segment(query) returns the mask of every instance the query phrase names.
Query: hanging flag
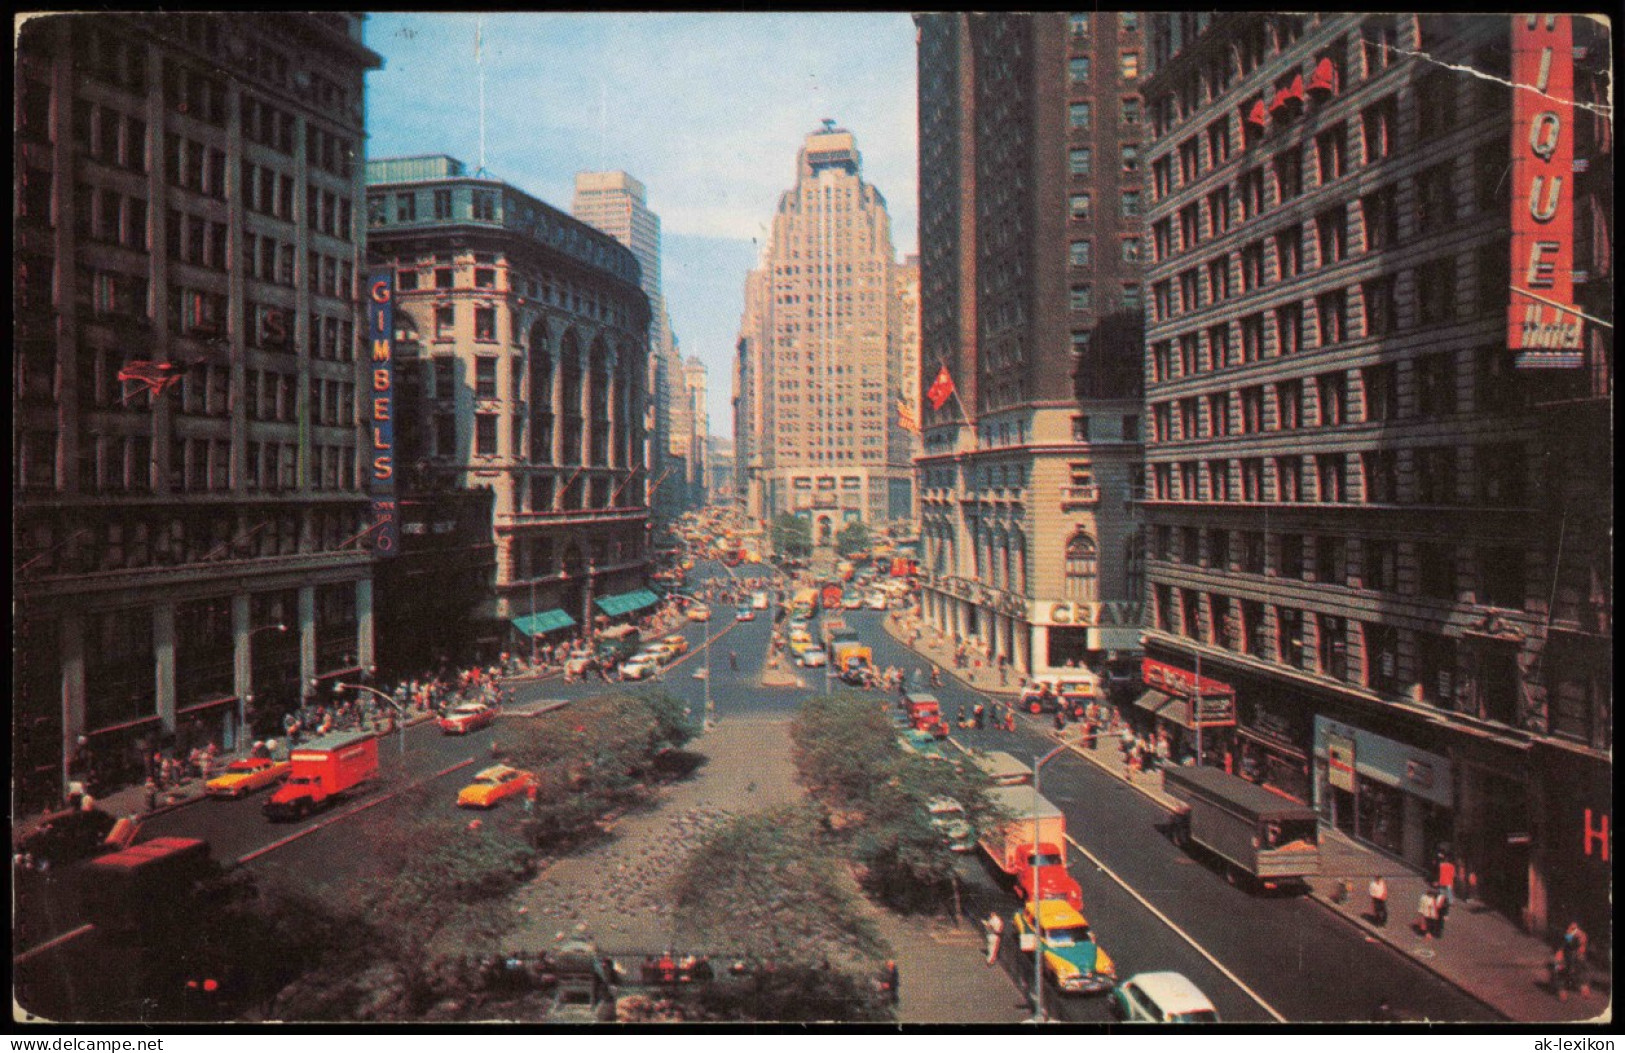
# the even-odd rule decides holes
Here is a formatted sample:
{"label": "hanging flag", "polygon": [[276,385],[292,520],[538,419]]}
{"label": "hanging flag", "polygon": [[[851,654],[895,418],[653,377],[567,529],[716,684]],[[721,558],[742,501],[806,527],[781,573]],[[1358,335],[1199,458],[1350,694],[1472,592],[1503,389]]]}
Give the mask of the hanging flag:
{"label": "hanging flag", "polygon": [[921,433],[921,426],[917,414],[904,398],[899,397],[895,400],[898,416],[898,426],[904,430],[917,435]]}
{"label": "hanging flag", "polygon": [[946,366],[944,364],[926,394],[934,410],[940,410],[947,400],[955,394],[955,386]]}
{"label": "hanging flag", "polygon": [[1312,92],[1322,91],[1329,92],[1336,92],[1336,74],[1334,65],[1329,57],[1322,57],[1317,64],[1312,73],[1311,78],[1307,85],[1307,89]]}
{"label": "hanging flag", "polygon": [[179,382],[187,371],[187,365],[179,363],[156,363],[146,360],[132,360],[125,363],[116,375],[119,382],[133,382],[144,386],[149,393],[156,397]]}
{"label": "hanging flag", "polygon": [[1247,117],[1248,122],[1259,128],[1265,127],[1269,120],[1269,114],[1263,99],[1261,98],[1254,103]]}

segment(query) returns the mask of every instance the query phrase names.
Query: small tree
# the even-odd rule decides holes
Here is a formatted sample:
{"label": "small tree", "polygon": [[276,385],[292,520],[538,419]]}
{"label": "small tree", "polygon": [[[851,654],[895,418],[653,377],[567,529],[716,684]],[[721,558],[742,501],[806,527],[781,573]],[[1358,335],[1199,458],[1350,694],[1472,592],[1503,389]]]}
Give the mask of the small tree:
{"label": "small tree", "polygon": [[783,555],[798,558],[808,556],[813,549],[811,524],[808,520],[789,512],[780,514],[773,522],[771,534],[775,551]]}
{"label": "small tree", "polygon": [[836,538],[836,550],[839,555],[845,557],[860,552],[866,552],[871,545],[870,533],[866,525],[860,521],[853,521],[840,531]]}

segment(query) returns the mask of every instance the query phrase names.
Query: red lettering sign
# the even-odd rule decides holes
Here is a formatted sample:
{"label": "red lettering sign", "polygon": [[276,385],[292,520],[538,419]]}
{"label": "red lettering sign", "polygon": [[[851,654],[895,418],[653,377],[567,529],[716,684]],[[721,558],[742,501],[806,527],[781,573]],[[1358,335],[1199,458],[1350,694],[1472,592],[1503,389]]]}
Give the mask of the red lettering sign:
{"label": "red lettering sign", "polygon": [[1513,15],[1511,36],[1513,93],[1511,194],[1512,262],[1507,338],[1510,349],[1529,351],[1579,350],[1584,324],[1573,306],[1574,191],[1573,186],[1573,62],[1571,17],[1559,15]]}
{"label": "red lettering sign", "polygon": [[1584,853],[1588,857],[1592,855],[1594,843],[1599,850],[1601,862],[1608,863],[1610,854],[1609,815],[1605,813],[1595,815],[1595,826],[1593,810],[1587,808],[1584,812],[1584,822],[1583,831]]}

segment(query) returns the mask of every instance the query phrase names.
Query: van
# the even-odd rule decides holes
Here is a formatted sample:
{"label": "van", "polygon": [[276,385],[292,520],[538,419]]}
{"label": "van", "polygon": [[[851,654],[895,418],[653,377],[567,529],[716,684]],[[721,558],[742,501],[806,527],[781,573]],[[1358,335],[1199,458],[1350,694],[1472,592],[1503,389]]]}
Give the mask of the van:
{"label": "van", "polygon": [[978,755],[975,759],[976,764],[984,771],[995,786],[1010,786],[1030,784],[1032,777],[1031,766],[1023,763],[1008,752],[1000,751],[991,751]]}

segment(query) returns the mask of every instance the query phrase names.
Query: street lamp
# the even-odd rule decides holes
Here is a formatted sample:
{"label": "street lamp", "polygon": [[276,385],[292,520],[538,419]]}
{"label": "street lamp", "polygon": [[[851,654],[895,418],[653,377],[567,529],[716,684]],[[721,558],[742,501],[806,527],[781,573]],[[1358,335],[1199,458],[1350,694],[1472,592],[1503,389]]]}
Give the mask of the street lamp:
{"label": "street lamp", "polygon": [[396,711],[400,753],[403,760],[406,746],[405,741],[406,715],[401,705],[390,696],[381,691],[359,684],[352,684],[340,682],[334,684],[335,692],[349,688],[368,693],[382,700]]}
{"label": "street lamp", "polygon": [[[239,738],[249,737],[247,719],[248,709],[252,702],[252,692],[239,695],[238,720],[238,732]],[[288,628],[284,622],[255,628],[250,630],[245,638],[250,640],[259,633],[267,631],[285,632]],[[252,682],[252,667],[250,663],[249,678]]]}
{"label": "street lamp", "polygon": [[1034,947],[1034,967],[1033,990],[1034,1015],[1028,1023],[1047,1023],[1043,1006],[1042,969],[1043,952],[1041,902],[1039,898],[1039,827],[1040,775],[1042,766],[1059,754],[1070,748],[1064,742],[1040,758],[1035,758],[1033,766],[1033,841],[1031,857],[1032,872],[1030,892],[1032,896]]}

